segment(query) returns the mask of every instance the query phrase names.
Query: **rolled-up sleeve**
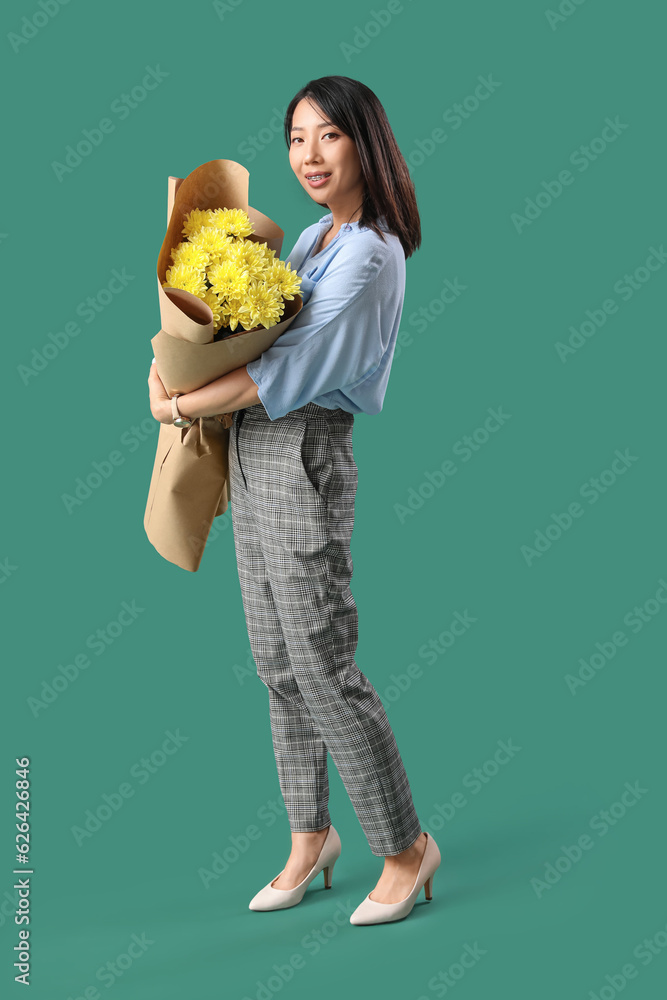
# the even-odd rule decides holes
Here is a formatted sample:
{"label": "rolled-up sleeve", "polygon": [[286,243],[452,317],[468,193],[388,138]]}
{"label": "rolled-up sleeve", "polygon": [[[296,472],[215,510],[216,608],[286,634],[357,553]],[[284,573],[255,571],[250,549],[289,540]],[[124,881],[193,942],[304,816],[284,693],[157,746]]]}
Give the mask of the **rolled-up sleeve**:
{"label": "rolled-up sleeve", "polygon": [[287,330],[257,359],[247,364],[247,372],[257,385],[258,395],[270,418],[274,420],[320,396],[335,390],[354,387],[372,374],[381,362],[385,348],[382,337],[382,302],[390,290],[384,286],[391,280],[390,254],[382,247],[366,249],[362,256],[352,244],[342,246],[313,288],[309,298]]}

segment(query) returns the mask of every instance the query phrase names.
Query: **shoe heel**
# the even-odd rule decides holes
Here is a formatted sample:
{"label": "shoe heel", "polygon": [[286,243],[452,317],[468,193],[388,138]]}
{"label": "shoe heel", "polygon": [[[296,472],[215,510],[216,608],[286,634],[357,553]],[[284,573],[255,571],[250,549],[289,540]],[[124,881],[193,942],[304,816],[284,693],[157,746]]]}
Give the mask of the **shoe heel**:
{"label": "shoe heel", "polygon": [[331,889],[332,885],[332,875],[335,862],[334,862],[327,866],[323,869],[325,889]]}
{"label": "shoe heel", "polygon": [[431,875],[425,883],[424,886],[425,896],[426,900],[432,900],[432,893],[433,875]]}

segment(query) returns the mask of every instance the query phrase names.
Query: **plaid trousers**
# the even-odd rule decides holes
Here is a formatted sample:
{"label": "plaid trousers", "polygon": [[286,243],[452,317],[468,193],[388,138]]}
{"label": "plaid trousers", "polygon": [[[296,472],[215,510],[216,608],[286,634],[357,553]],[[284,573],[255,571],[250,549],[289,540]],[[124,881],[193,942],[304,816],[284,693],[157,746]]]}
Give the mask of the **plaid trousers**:
{"label": "plaid trousers", "polygon": [[404,766],[378,692],[354,661],[358,637],[357,609],[349,584],[353,569],[350,547],[358,473],[352,450],[353,414],[341,409],[329,410],[311,402],[272,422],[262,403],[234,412],[229,445],[229,492],[238,572],[249,639],[259,678],[268,687],[270,726],[280,786],[292,831],[317,831],[329,825],[327,756],[330,752],[373,853],[379,856],[398,854],[414,842],[421,832]]}

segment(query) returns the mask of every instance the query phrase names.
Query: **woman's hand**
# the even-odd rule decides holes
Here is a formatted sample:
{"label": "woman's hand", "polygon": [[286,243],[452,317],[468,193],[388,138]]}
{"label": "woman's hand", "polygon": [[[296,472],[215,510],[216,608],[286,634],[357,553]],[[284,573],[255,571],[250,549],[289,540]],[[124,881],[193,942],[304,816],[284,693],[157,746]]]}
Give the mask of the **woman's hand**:
{"label": "woman's hand", "polygon": [[150,407],[152,415],[156,420],[162,423],[172,423],[173,419],[170,399],[162,382],[158,374],[155,360],[150,367],[148,382],[150,397]]}

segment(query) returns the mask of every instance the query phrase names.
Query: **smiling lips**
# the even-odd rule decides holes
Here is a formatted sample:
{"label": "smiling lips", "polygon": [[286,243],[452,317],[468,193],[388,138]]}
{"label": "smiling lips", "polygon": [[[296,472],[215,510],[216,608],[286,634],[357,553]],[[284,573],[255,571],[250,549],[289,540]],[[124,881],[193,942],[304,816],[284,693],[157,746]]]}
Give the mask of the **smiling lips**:
{"label": "smiling lips", "polygon": [[[306,176],[308,183],[312,186],[319,186],[323,184],[328,180],[331,175],[330,173],[322,172],[318,173],[314,172],[311,174]],[[311,178],[320,178],[315,180]]]}

